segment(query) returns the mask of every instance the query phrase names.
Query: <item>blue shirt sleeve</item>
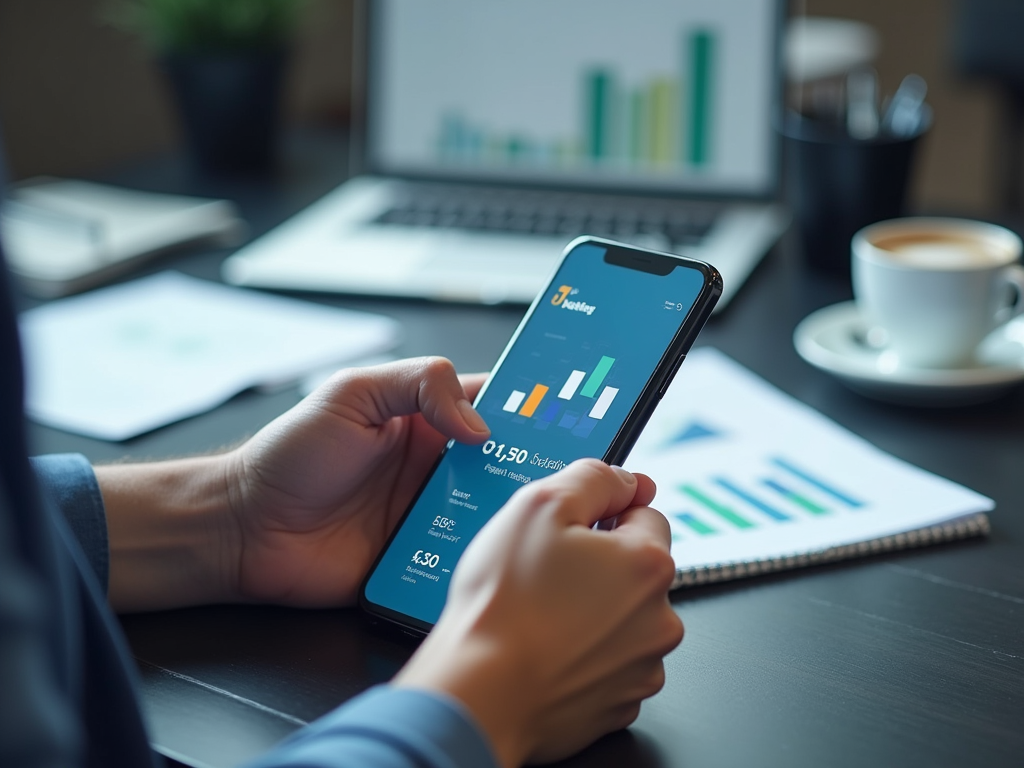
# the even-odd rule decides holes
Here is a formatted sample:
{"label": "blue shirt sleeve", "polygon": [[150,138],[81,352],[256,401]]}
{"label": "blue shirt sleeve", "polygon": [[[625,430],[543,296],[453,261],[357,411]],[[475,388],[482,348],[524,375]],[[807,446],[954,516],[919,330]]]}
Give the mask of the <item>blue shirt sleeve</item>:
{"label": "blue shirt sleeve", "polygon": [[59,454],[36,457],[31,459],[41,490],[62,513],[79,542],[104,591],[108,589],[109,565],[109,549],[107,525],[103,501],[95,474],[88,460],[80,454]]}
{"label": "blue shirt sleeve", "polygon": [[496,760],[486,739],[464,708],[452,699],[428,692],[377,686],[299,731],[247,768],[429,768],[498,768]]}

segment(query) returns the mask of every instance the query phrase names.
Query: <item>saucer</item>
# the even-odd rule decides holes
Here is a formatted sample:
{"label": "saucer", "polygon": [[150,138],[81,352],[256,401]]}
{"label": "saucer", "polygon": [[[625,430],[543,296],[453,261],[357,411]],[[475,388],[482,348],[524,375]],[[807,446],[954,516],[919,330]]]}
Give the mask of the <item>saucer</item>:
{"label": "saucer", "polygon": [[867,397],[896,404],[920,406],[952,406],[976,404],[996,398],[1024,381],[1024,322],[1013,321],[995,331],[979,346],[977,364],[961,368],[935,369],[912,367],[901,363],[893,350],[869,343],[869,327],[854,302],[850,301],[826,307],[806,317],[794,331],[794,344],[799,355],[807,362],[819,369],[835,376],[851,389]]}

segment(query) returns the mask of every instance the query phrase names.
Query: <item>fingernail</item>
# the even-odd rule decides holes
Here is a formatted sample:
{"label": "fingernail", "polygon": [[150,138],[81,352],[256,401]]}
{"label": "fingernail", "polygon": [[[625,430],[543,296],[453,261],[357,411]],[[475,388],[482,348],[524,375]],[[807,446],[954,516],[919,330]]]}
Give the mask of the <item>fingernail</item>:
{"label": "fingernail", "polygon": [[631,485],[636,483],[636,478],[632,473],[618,466],[613,466],[612,468],[624,482]]}
{"label": "fingernail", "polygon": [[458,400],[457,407],[465,422],[473,431],[483,433],[489,432],[489,429],[483,419],[468,400]]}

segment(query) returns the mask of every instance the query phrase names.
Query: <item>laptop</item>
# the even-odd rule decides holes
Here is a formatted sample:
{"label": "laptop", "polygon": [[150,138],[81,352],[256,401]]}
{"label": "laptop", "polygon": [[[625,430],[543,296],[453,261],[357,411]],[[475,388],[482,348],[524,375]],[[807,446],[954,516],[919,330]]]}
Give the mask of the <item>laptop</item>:
{"label": "laptop", "polygon": [[309,208],[227,259],[222,270],[227,282],[247,286],[490,303],[531,302],[547,280],[565,245],[582,233],[699,258],[718,267],[726,284],[721,309],[784,229],[788,219],[776,201],[779,182],[779,141],[772,125],[781,100],[781,46],[784,6],[779,0],[409,0],[374,0],[357,5],[354,95],[353,178]]}

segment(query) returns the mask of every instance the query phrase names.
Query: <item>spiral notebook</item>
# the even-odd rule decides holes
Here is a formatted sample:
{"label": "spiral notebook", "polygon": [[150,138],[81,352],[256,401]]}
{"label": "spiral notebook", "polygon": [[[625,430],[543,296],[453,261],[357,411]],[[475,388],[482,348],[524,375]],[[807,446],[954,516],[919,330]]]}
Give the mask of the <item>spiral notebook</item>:
{"label": "spiral notebook", "polygon": [[892,456],[772,386],[716,349],[702,348],[691,352],[625,465],[652,476],[659,486],[655,506],[667,515],[672,531],[672,553],[678,570],[673,588],[728,580],[855,557],[983,535],[990,531],[986,513],[996,506],[990,498]]}

